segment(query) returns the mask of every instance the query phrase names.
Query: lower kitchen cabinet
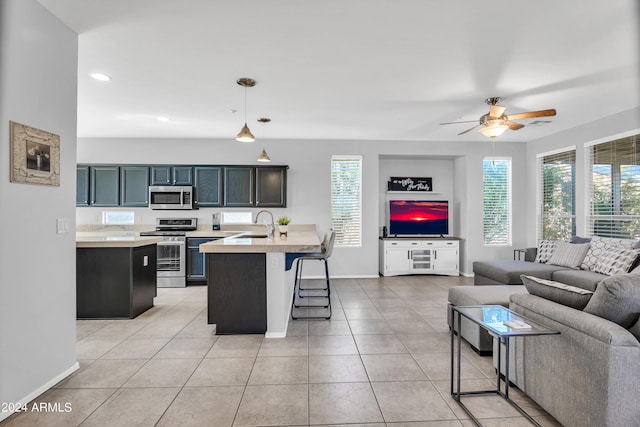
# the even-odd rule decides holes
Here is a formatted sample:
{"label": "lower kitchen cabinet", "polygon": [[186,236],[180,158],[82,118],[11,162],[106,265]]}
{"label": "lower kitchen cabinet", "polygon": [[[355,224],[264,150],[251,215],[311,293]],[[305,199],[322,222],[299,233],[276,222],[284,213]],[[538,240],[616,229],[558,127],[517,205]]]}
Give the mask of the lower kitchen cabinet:
{"label": "lower kitchen cabinet", "polygon": [[76,295],[77,319],[101,319],[134,318],[153,306],[153,300],[156,295],[156,260],[157,253],[156,244],[136,247],[76,248]]}
{"label": "lower kitchen cabinet", "polygon": [[459,275],[459,238],[424,238],[420,239],[400,238],[381,238],[379,251],[379,271],[382,276],[389,276],[415,274],[427,274],[450,275],[455,276]]}
{"label": "lower kitchen cabinet", "polygon": [[199,247],[200,245],[211,241],[218,240],[218,238],[187,238],[187,253],[186,257],[187,267],[187,275],[186,279],[189,285],[190,284],[206,283],[206,257],[204,253],[199,253]]}

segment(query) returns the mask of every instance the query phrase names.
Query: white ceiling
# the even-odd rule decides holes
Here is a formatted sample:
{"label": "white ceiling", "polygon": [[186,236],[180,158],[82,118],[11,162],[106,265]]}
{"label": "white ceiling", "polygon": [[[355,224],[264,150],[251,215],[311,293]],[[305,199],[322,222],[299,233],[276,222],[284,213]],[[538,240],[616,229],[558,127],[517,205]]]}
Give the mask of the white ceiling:
{"label": "white ceiling", "polygon": [[[511,141],[529,141],[639,106],[640,102],[640,8],[638,0],[546,0],[526,1],[500,0],[268,0],[38,0],[79,35],[78,104],[78,133],[79,137],[233,138],[244,122],[244,89],[236,84],[237,77],[255,78],[257,85],[247,90],[248,124],[258,139],[326,139],[471,141],[487,139],[475,131],[456,136],[474,123],[440,126],[440,122],[477,119],[489,109],[483,99],[500,95],[508,113],[554,108],[559,112],[548,124],[530,125],[518,131],[509,131],[499,138]],[[113,77],[109,83],[94,81],[88,74],[100,71]],[[264,127],[255,120],[265,116],[273,121]],[[170,123],[156,120],[157,116],[170,117]],[[520,120],[525,125],[536,119]]]}

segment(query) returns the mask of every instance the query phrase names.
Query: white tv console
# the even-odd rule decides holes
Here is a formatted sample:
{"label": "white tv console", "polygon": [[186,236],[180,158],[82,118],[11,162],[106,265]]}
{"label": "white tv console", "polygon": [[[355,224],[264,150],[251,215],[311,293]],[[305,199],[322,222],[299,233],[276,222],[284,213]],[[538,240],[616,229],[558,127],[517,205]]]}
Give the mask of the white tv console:
{"label": "white tv console", "polygon": [[459,244],[460,238],[452,237],[437,238],[429,237],[422,238],[418,237],[379,237],[379,271],[382,276],[390,276],[414,274],[429,274],[459,276]]}

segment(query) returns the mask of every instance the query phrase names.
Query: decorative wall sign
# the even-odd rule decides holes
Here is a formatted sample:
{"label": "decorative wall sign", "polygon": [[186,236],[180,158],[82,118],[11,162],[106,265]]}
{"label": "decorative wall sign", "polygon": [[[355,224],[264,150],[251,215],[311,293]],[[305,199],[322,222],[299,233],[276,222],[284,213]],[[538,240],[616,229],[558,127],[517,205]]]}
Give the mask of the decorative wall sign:
{"label": "decorative wall sign", "polygon": [[10,181],[13,182],[60,186],[60,137],[54,134],[11,121],[10,122],[11,158],[11,168]]}
{"label": "decorative wall sign", "polygon": [[413,177],[391,177],[388,183],[388,191],[413,191],[428,192],[432,191],[432,177],[423,177],[419,178]]}

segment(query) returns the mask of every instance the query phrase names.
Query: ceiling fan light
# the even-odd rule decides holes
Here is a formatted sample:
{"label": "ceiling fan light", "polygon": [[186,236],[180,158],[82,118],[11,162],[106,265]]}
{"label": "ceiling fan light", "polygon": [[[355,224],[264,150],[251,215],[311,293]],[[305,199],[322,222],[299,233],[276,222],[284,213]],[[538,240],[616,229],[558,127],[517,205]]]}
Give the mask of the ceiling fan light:
{"label": "ceiling fan light", "polygon": [[481,128],[479,131],[481,133],[485,136],[489,137],[494,138],[501,135],[509,128],[508,126],[504,124],[499,124],[501,125],[495,125]]}
{"label": "ceiling fan light", "polygon": [[258,162],[271,162],[271,160],[267,153],[266,154],[266,149],[265,151],[264,147],[260,155],[257,159]]}
{"label": "ceiling fan light", "polygon": [[243,127],[239,133],[237,134],[236,139],[237,141],[246,143],[250,143],[255,141],[255,139],[254,135],[253,135],[245,122],[244,126]]}

